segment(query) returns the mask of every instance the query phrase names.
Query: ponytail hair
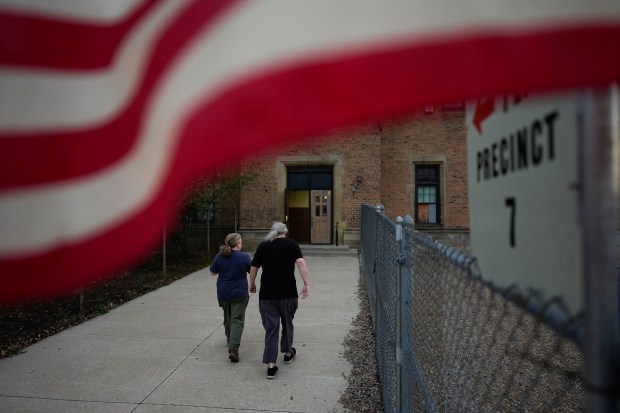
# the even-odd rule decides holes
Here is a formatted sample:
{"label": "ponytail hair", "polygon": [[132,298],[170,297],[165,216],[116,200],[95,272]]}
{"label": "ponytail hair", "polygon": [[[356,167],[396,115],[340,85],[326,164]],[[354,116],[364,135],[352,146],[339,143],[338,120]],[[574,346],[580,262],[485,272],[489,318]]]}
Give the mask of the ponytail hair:
{"label": "ponytail hair", "polygon": [[241,240],[241,235],[237,233],[231,233],[226,236],[224,244],[220,246],[220,254],[225,257],[232,256],[232,250]]}
{"label": "ponytail hair", "polygon": [[289,231],[288,230],[285,224],[281,222],[275,222],[272,226],[271,230],[264,239],[269,242],[272,241],[280,235],[285,234]]}

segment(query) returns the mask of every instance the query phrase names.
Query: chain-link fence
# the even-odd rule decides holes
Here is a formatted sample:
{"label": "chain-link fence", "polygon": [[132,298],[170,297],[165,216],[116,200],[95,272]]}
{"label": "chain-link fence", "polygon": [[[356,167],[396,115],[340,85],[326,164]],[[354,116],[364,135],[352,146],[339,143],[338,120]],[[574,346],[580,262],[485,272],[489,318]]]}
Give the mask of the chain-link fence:
{"label": "chain-link fence", "polygon": [[361,264],[368,292],[376,339],[376,354],[383,395],[385,412],[567,412],[585,411],[585,387],[583,354],[579,343],[583,328],[582,317],[572,318],[559,300],[543,301],[534,290],[524,295],[510,289],[502,290],[495,288],[477,272],[475,259],[462,250],[442,244],[407,224],[394,223],[382,214],[380,209],[363,204],[361,230]]}

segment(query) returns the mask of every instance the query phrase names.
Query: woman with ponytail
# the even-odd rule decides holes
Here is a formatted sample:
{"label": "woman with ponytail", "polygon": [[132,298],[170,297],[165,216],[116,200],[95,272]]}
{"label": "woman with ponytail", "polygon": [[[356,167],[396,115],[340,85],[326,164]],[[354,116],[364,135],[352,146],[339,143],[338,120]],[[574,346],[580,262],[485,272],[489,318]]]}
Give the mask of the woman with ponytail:
{"label": "woman with ponytail", "polygon": [[239,350],[242,333],[244,328],[245,314],[249,299],[247,274],[250,270],[251,261],[248,254],[241,252],[242,242],[240,234],[236,233],[227,234],[225,241],[210,267],[210,271],[213,276],[218,276],[217,283],[217,294],[219,305],[223,308],[225,333],[227,338],[229,358],[234,363],[239,362]]}

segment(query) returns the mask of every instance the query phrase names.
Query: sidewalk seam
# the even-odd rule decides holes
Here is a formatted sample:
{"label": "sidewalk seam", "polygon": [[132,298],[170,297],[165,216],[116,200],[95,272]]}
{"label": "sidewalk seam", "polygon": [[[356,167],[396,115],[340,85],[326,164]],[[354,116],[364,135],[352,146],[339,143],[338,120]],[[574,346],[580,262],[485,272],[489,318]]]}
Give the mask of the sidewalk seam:
{"label": "sidewalk seam", "polygon": [[191,357],[194,352],[210,338],[223,324],[222,323],[209,334],[198,344],[195,347],[191,352],[187,354],[181,362],[154,388],[138,403],[136,405],[131,411],[131,413],[135,412],[137,408],[144,404],[145,400],[149,397],[163,385],[187,360]]}

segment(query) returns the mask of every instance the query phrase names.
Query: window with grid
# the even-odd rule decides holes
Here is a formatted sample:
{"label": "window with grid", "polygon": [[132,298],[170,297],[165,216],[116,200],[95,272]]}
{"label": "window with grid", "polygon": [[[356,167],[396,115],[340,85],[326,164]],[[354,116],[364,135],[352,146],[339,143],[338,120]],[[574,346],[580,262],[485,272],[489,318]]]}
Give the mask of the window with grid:
{"label": "window with grid", "polygon": [[439,165],[416,165],[415,170],[415,181],[416,186],[415,195],[415,224],[440,224],[441,220],[440,201],[440,192]]}

